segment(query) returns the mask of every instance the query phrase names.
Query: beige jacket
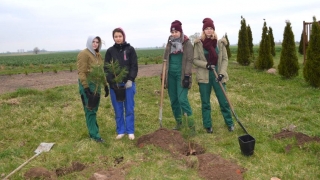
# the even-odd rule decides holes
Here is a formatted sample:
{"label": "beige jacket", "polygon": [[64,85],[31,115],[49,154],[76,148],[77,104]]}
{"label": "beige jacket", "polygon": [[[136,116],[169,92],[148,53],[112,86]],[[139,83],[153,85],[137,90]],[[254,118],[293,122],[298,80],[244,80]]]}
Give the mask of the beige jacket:
{"label": "beige jacket", "polygon": [[[202,43],[200,39],[196,39],[194,45],[194,58],[193,62],[196,67],[196,79],[198,83],[208,83],[209,81],[209,72],[207,68],[206,69],[207,61],[204,55],[203,47]],[[227,72],[228,62],[228,58],[227,51],[225,46],[227,45],[227,39],[223,38],[219,40],[218,41],[217,45],[219,50],[218,59],[218,65],[217,63],[218,69],[217,74],[223,74],[224,78],[222,79],[222,83],[228,82],[229,78]]]}
{"label": "beige jacket", "polygon": [[[189,75],[191,77],[192,73],[193,59],[193,47],[190,41],[187,36],[183,35],[183,33],[181,33],[181,37],[183,37],[183,43],[182,41],[183,49],[182,65],[181,76],[181,86],[185,75]],[[168,42],[165,50],[164,57],[163,57],[166,62],[165,82],[165,88],[169,87],[168,86],[168,76],[169,58],[171,47],[171,43],[170,45],[169,41],[170,36],[168,39]],[[190,77],[189,89],[191,88],[192,84],[192,77],[191,79]]]}

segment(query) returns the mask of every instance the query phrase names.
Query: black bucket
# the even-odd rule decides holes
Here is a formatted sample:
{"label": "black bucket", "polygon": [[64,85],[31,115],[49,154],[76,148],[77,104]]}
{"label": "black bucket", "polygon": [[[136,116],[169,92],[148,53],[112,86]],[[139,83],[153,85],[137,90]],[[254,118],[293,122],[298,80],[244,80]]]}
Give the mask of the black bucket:
{"label": "black bucket", "polygon": [[125,86],[121,86],[114,88],[114,91],[116,96],[116,100],[119,102],[124,102],[126,98],[126,90]]}
{"label": "black bucket", "polygon": [[246,156],[250,156],[253,155],[254,151],[255,144],[255,140],[251,135],[247,134],[239,137],[238,138],[240,147],[242,154]]}
{"label": "black bucket", "polygon": [[97,93],[94,95],[89,95],[88,97],[88,101],[87,108],[90,110],[95,109],[93,108],[97,107],[98,104],[100,99],[100,95],[101,94]]}

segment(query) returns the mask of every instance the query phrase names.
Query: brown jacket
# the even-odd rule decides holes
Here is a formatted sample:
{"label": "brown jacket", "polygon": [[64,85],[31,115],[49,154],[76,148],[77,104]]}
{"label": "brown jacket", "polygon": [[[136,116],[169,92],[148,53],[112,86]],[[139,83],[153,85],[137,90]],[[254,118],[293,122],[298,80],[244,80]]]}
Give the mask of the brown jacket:
{"label": "brown jacket", "polygon": [[[203,47],[202,42],[198,39],[197,39],[194,44],[194,58],[193,62],[196,67],[196,79],[198,83],[208,83],[209,81],[209,72],[206,67],[207,63],[207,61],[204,55]],[[227,45],[227,41],[224,37],[218,41],[217,45],[219,50],[218,59],[218,65],[217,63],[218,69],[217,74],[223,74],[224,78],[222,79],[222,83],[228,82],[229,78],[227,72],[228,62],[228,58],[227,51],[225,46]]]}
{"label": "brown jacket", "polygon": [[[189,75],[191,77],[190,79],[189,88],[191,88],[192,84],[192,79],[191,74],[192,76],[193,57],[193,47],[190,41],[187,36],[184,36],[182,32],[180,36],[184,37],[182,42],[183,48],[182,65],[181,76],[181,86],[185,75]],[[170,37],[169,36],[163,59],[164,57],[164,63],[166,63],[165,82],[164,86],[165,86],[166,89],[168,86],[168,72],[169,62],[169,58],[171,47],[171,45],[169,41]]]}
{"label": "brown jacket", "polygon": [[[85,89],[89,87],[87,80],[87,77],[91,69],[91,66],[94,64],[100,64],[102,69],[103,69],[104,61],[103,61],[101,56],[100,53],[96,53],[96,56],[92,54],[88,48],[86,48],[79,53],[77,57],[77,58],[78,78]],[[104,83],[105,87],[107,84],[106,80]]]}

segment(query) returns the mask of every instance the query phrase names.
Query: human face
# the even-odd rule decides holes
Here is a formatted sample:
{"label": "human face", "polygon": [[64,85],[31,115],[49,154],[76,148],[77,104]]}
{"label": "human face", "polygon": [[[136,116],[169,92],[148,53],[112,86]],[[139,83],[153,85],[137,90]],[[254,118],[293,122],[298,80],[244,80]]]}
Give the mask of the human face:
{"label": "human face", "polygon": [[181,32],[176,30],[172,30],[174,31],[171,31],[171,35],[175,38],[179,38],[181,36]]}
{"label": "human face", "polygon": [[206,36],[207,37],[211,37],[213,35],[214,31],[212,27],[207,27],[204,31],[204,32]]}
{"label": "human face", "polygon": [[124,40],[122,33],[118,32],[115,32],[114,35],[114,40],[116,44],[122,44],[123,42],[123,38]]}
{"label": "human face", "polygon": [[93,38],[92,45],[93,49],[96,50],[99,46],[99,41],[96,37],[94,40]]}

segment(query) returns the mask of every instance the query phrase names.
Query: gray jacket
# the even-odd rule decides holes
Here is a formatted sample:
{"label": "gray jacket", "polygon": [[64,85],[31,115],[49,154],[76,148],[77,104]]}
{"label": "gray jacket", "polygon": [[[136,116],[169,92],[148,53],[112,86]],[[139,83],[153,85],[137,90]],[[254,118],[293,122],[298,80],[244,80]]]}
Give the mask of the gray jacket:
{"label": "gray jacket", "polygon": [[[196,39],[194,45],[194,58],[193,62],[196,67],[196,79],[198,83],[208,83],[209,81],[209,72],[206,67],[207,63],[207,61],[204,55],[203,47],[202,43],[200,39]],[[225,46],[227,45],[227,39],[223,38],[219,40],[218,41],[217,45],[219,50],[218,59],[218,65],[217,63],[218,69],[217,74],[223,74],[224,78],[222,79],[222,83],[228,82],[229,78],[227,72],[228,62],[228,58],[227,51]]]}

